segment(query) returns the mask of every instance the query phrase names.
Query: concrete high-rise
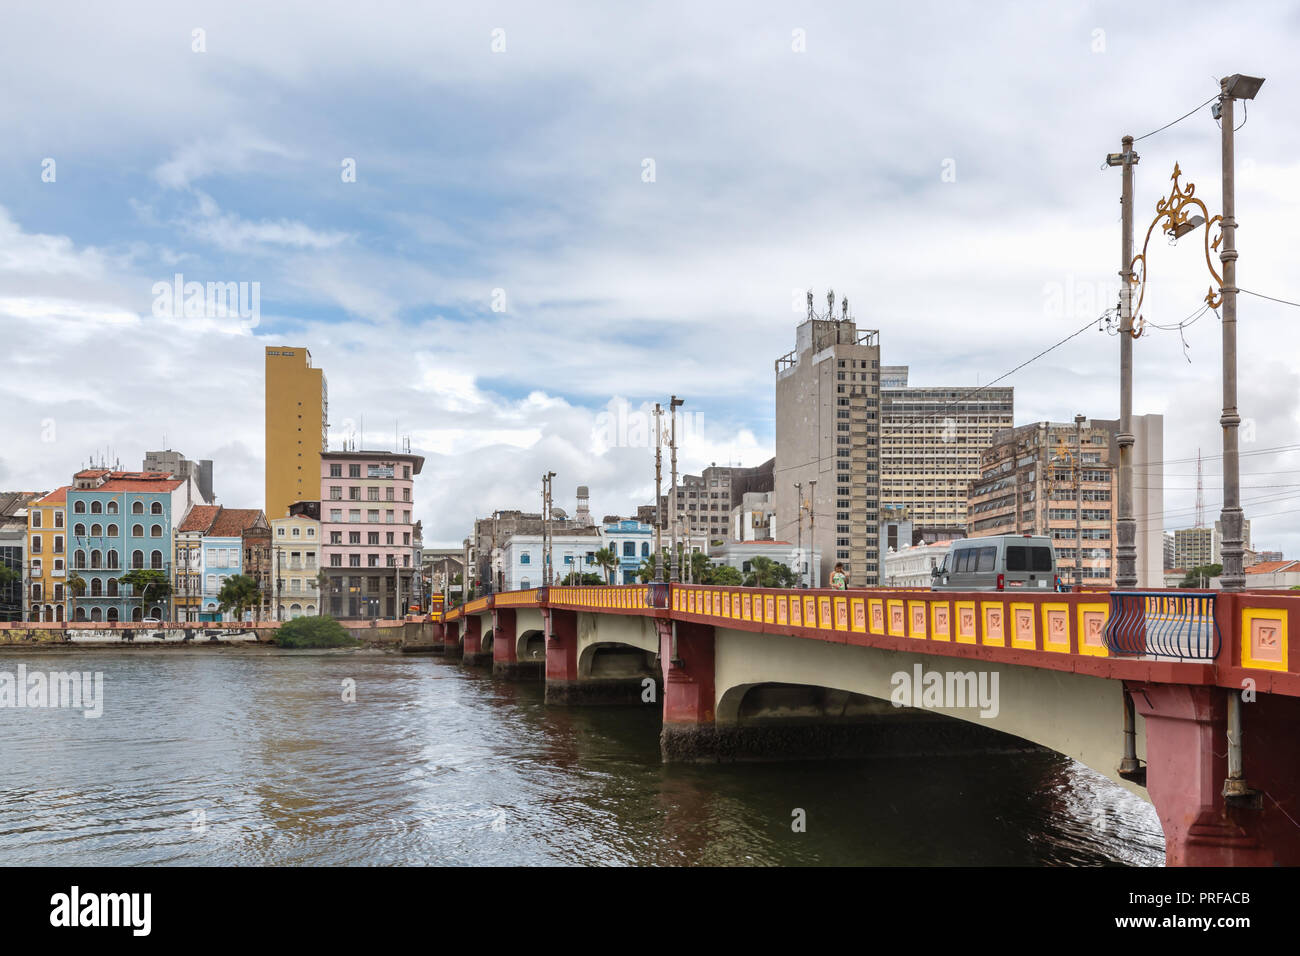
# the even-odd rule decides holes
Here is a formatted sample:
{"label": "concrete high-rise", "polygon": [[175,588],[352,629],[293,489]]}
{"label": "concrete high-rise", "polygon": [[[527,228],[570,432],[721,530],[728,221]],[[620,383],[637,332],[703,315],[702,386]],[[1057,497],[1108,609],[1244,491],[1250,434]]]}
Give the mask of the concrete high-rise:
{"label": "concrete high-rise", "polygon": [[[821,554],[821,580],[827,580],[835,562],[845,565],[849,586],[878,585],[881,573],[879,548],[880,442],[879,331],[858,329],[848,314],[848,300],[842,301],[840,318],[835,318],[832,295],[825,316],[816,315],[810,292],[807,317],[796,329],[796,349],[776,360],[774,499],[775,517],[774,539],[816,548]],[[813,513],[800,507],[802,498]]]}
{"label": "concrete high-rise", "polygon": [[881,403],[881,507],[903,511],[915,530],[928,538],[927,532],[963,532],[967,523],[968,485],[981,476],[980,455],[991,446],[997,433],[1014,427],[1013,387],[970,388],[950,387],[919,387],[908,383],[908,366],[890,366],[882,370]]}
{"label": "concrete high-rise", "polygon": [[310,352],[305,348],[267,347],[265,353],[265,510],[268,521],[285,517],[292,502],[319,499],[321,491],[321,452],[328,450],[328,415],[327,382],[322,370],[313,367]]}

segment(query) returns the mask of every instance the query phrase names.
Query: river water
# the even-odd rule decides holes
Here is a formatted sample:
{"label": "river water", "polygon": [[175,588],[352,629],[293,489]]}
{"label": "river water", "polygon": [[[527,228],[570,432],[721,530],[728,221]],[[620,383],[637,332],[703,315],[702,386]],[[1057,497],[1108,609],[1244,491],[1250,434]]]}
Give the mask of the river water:
{"label": "river water", "polygon": [[[510,684],[439,658],[368,652],[313,652],[252,648],[107,651],[0,655],[0,671],[98,671],[104,675],[104,714],[93,720],[72,709],[0,709],[0,865],[531,864],[876,865],[1161,864],[1165,842],[1152,807],[1076,763],[1045,753],[771,764],[664,766],[658,756],[658,708],[547,709],[540,684]],[[343,700],[349,682],[355,682],[354,703]]]}

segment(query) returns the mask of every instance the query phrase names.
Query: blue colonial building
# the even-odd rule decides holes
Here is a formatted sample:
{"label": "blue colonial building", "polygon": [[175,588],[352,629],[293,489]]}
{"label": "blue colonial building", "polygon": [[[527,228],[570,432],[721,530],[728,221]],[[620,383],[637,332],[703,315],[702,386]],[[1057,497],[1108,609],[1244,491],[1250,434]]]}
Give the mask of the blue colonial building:
{"label": "blue colonial building", "polygon": [[650,557],[654,547],[654,528],[650,524],[630,519],[626,519],[606,525],[602,531],[603,545],[613,551],[619,561],[617,569],[611,576],[613,584],[629,584],[638,582],[637,574],[643,562]]}
{"label": "blue colonial building", "polygon": [[167,472],[125,472],[103,469],[78,471],[66,496],[69,571],[86,582],[83,591],[71,589],[72,621],[126,621],[170,617],[170,600],[136,592],[120,578],[133,568],[160,569],[170,581],[174,523],[180,521],[199,495],[194,481],[174,478]]}

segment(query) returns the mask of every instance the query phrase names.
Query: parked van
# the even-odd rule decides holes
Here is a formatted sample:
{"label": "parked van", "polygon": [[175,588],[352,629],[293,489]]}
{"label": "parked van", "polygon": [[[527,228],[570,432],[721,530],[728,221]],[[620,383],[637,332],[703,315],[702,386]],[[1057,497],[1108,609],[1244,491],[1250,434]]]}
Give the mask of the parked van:
{"label": "parked van", "polygon": [[1051,539],[1045,536],[1021,535],[1001,535],[957,540],[953,542],[941,565],[932,571],[932,590],[999,590],[1018,589],[1055,590],[1058,586],[1055,555]]}

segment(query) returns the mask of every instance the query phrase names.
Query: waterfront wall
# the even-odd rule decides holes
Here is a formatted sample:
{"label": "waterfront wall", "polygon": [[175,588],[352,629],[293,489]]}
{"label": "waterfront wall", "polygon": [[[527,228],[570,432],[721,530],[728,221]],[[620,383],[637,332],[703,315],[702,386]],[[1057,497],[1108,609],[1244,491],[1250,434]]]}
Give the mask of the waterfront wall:
{"label": "waterfront wall", "polygon": [[[0,623],[0,645],[42,646],[47,645],[155,645],[272,644],[279,622],[251,623],[167,622],[160,625],[142,625],[138,623],[38,623]],[[370,646],[391,647],[431,640],[432,625],[427,621],[405,620],[375,620],[363,622],[340,622],[352,636]]]}

